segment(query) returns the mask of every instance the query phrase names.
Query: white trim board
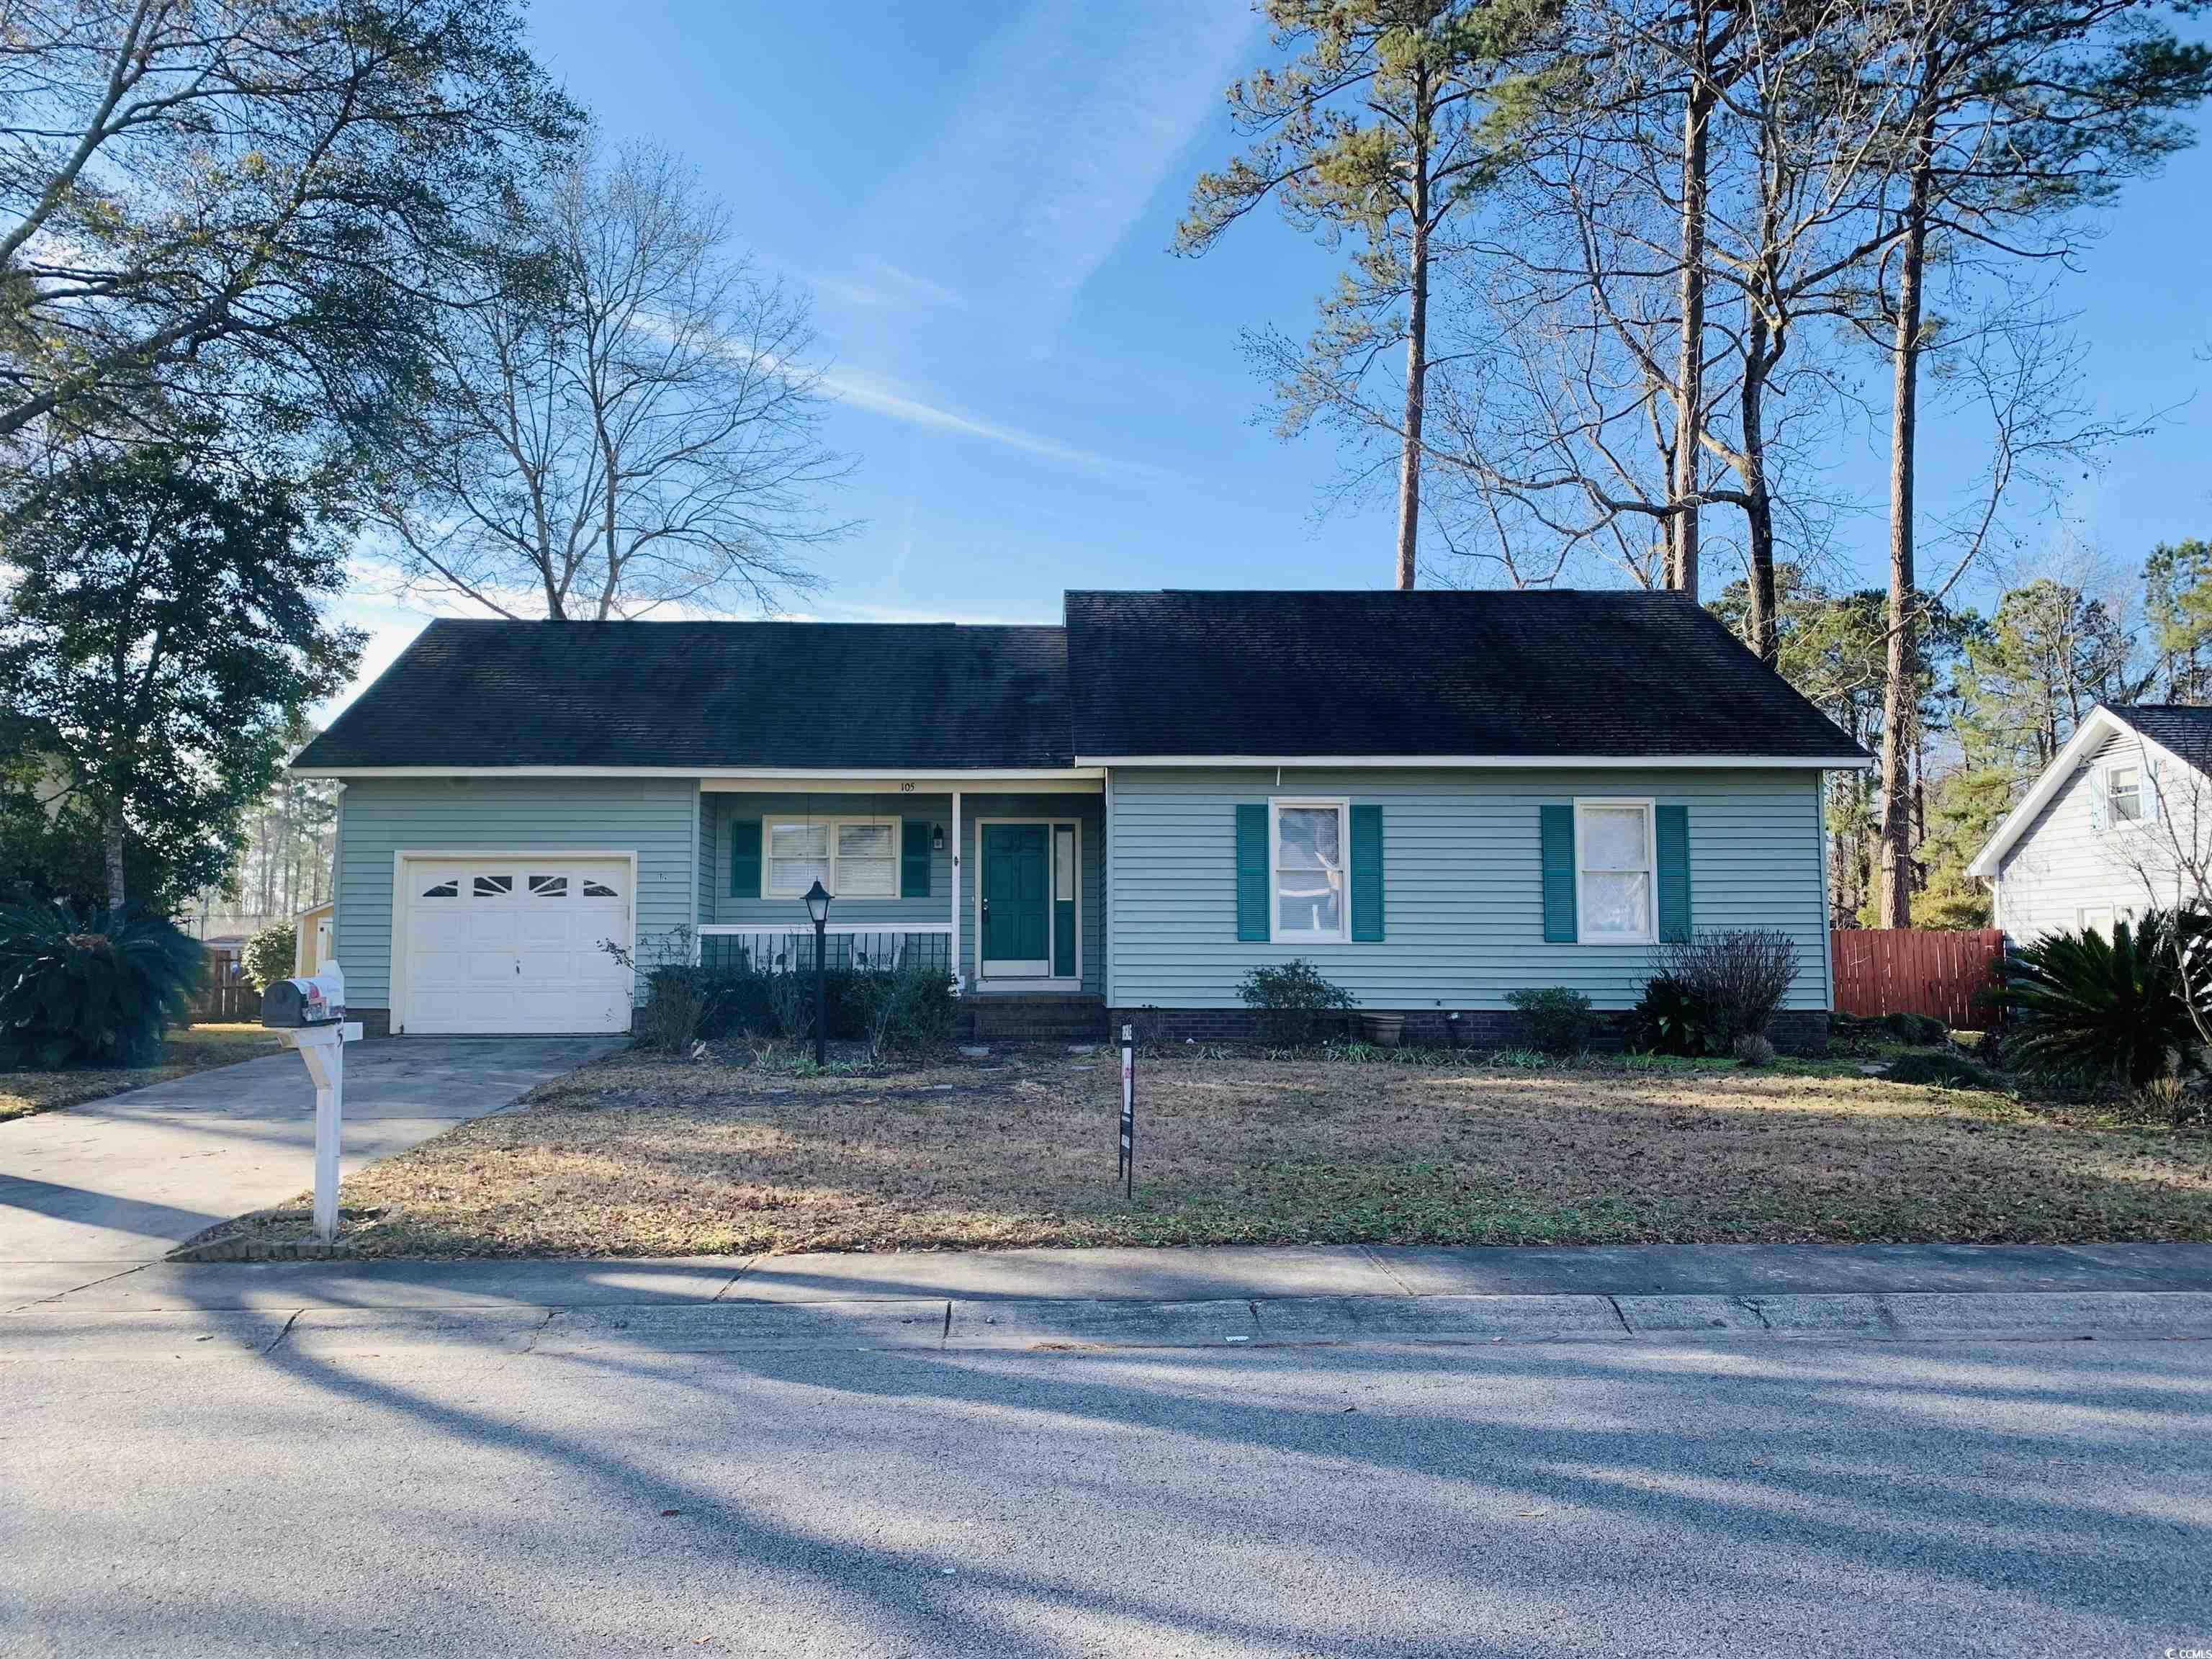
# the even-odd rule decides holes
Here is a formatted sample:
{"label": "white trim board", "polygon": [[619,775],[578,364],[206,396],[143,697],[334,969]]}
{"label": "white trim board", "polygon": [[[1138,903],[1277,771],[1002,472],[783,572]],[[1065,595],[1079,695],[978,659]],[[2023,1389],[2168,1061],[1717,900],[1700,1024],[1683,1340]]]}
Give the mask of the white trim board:
{"label": "white trim board", "polygon": [[1026,785],[1093,786],[1081,792],[1095,793],[1103,787],[1103,769],[1080,766],[1066,769],[795,769],[688,767],[554,766],[498,767],[435,765],[388,767],[291,767],[296,775],[340,778],[595,778],[656,777],[699,779],[703,788],[742,788],[746,780],[810,784],[817,789],[848,781],[875,786],[929,782],[972,788],[999,782]]}
{"label": "white trim board", "polygon": [[[864,923],[860,924],[826,923],[823,932],[830,936],[887,933],[939,935],[950,935],[951,923],[899,922],[889,924]],[[770,923],[738,924],[701,924],[695,931],[701,936],[733,936],[752,934],[807,934],[812,933],[811,921],[803,921],[787,927]]]}
{"label": "white trim board", "polygon": [[2050,803],[2063,790],[2095,749],[2113,735],[2130,735],[2147,755],[2191,772],[2200,769],[2100,703],[2093,709],[2017,806],[2004,819],[1966,870],[1971,878],[1995,879],[2005,855]]}
{"label": "white trim board", "polygon": [[1648,756],[1492,756],[1439,755],[1376,756],[1172,755],[1153,756],[1077,757],[1078,768],[1167,769],[1780,769],[1865,770],[1875,764],[1871,757]]}

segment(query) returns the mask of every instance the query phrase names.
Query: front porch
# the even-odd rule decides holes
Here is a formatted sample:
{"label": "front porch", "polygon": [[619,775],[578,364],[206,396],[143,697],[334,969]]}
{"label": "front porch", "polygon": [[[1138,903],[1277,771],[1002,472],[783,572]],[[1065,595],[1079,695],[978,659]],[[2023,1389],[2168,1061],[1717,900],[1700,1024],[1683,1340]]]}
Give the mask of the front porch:
{"label": "front porch", "polygon": [[1104,967],[1103,782],[1094,779],[1055,780],[1049,789],[1030,781],[989,781],[958,787],[854,780],[708,780],[701,787],[698,920],[702,961],[811,969],[815,944],[801,896],[817,878],[834,895],[824,944],[832,969],[934,965],[952,975],[969,997],[1058,998],[1086,1002],[1103,1021]]}

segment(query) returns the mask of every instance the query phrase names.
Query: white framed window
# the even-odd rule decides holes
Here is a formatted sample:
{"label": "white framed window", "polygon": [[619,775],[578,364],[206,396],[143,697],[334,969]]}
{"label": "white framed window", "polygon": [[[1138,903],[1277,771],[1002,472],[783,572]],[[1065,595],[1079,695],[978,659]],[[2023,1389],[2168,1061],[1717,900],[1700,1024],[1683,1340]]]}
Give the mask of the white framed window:
{"label": "white framed window", "polygon": [[1272,937],[1275,941],[1334,941],[1348,939],[1349,913],[1346,853],[1349,845],[1347,800],[1278,799],[1270,801],[1270,896]]}
{"label": "white framed window", "polygon": [[2147,815],[2143,769],[2137,763],[2108,766],[2105,778],[2106,817],[2108,826],[2143,822]]}
{"label": "white framed window", "polygon": [[1578,939],[1584,944],[1648,944],[1656,940],[1656,853],[1653,803],[1648,799],[1578,799],[1574,803]]}
{"label": "white framed window", "polygon": [[897,819],[836,818],[799,821],[771,821],[765,825],[764,896],[802,898],[816,880],[838,898],[863,897],[894,898],[899,896],[900,824]]}

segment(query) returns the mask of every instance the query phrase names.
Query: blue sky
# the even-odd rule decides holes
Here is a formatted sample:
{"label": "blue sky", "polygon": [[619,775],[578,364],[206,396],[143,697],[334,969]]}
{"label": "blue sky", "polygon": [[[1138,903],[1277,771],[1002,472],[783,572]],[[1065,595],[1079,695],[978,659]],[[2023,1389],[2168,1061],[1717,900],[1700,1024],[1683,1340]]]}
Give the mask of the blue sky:
{"label": "blue sky", "polygon": [[[1263,393],[1239,353],[1239,327],[1268,322],[1303,331],[1331,258],[1272,217],[1254,217],[1201,260],[1166,252],[1194,172],[1231,152],[1222,88],[1267,55],[1263,23],[1238,0],[964,0],[954,8],[884,0],[832,5],[540,0],[532,15],[538,51],[617,141],[645,138],[682,152],[725,202],[759,262],[811,292],[836,407],[828,437],[860,464],[838,507],[866,525],[818,562],[830,586],[806,611],[832,619],[1055,620],[1066,586],[1381,586],[1391,580],[1393,520],[1385,499],[1318,514],[1340,456],[1324,434],[1285,444],[1255,417]],[[2059,296],[2092,344],[2089,395],[2110,413],[2169,411],[2155,435],[2130,443],[2077,486],[2063,526],[2033,526],[2030,537],[2087,548],[2109,568],[2133,568],[2156,540],[2212,533],[2212,261],[2201,203],[2212,198],[2212,151],[2200,147],[2129,192]],[[404,602],[364,596],[345,608],[375,635],[366,673],[387,664],[424,618]],[[1863,580],[1879,580],[1883,527],[1878,510],[1845,522],[1839,556]],[[1838,447],[1834,476],[1878,507],[1883,458],[1859,436]],[[1977,433],[1940,425],[1931,435],[1930,494],[1970,469]]]}

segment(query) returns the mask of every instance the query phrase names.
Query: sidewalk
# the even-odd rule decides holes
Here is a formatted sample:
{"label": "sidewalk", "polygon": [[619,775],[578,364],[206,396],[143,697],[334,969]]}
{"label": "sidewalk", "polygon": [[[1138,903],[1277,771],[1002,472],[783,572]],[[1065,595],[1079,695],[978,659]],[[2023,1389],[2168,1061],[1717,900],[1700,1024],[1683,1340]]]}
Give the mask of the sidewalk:
{"label": "sidewalk", "polygon": [[1891,1340],[2212,1337],[2212,1244],[2121,1246],[1663,1247],[1570,1249],[1453,1249],[1375,1247],[928,1253],[621,1261],[147,1264],[57,1291],[28,1267],[0,1268],[0,1361],[314,1352],[319,1358],[447,1345],[551,1355],[626,1348],[697,1353],[790,1345],[1016,1349],[1800,1338]]}

